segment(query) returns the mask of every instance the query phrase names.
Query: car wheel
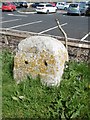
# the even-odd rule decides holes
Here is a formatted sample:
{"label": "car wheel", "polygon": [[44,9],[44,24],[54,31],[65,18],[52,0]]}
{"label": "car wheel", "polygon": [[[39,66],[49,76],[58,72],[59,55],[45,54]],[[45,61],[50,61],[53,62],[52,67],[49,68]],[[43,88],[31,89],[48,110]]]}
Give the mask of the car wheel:
{"label": "car wheel", "polygon": [[88,16],[88,13],[86,13],[85,16]]}
{"label": "car wheel", "polygon": [[57,10],[57,8],[55,11],[56,14]]}
{"label": "car wheel", "polygon": [[38,15],[40,12],[37,12]]}
{"label": "car wheel", "polygon": [[70,15],[70,13],[67,13],[67,15]]}
{"label": "car wheel", "polygon": [[88,16],[88,12],[85,12],[85,16]]}
{"label": "car wheel", "polygon": [[65,6],[64,10],[66,11],[67,9]]}
{"label": "car wheel", "polygon": [[49,10],[47,10],[47,14],[49,14]]}
{"label": "car wheel", "polygon": [[83,16],[85,16],[85,13],[82,13]]}
{"label": "car wheel", "polygon": [[13,12],[13,9],[11,9],[11,12]]}

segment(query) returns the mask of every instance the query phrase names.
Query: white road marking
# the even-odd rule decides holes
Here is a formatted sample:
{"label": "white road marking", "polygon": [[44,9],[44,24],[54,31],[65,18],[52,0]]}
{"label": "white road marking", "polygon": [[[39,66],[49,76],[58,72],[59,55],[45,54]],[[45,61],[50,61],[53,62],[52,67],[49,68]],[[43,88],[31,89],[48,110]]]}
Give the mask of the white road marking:
{"label": "white road marking", "polygon": [[82,16],[80,17],[84,17],[86,16]]}
{"label": "white road marking", "polygon": [[14,16],[18,16],[27,17],[27,15],[23,15],[15,14],[9,14],[7,15]]}
{"label": "white road marking", "polygon": [[84,41],[90,34],[90,32],[84,36],[81,40],[82,41]]}
{"label": "white road marking", "polygon": [[[90,34],[90,32],[84,36],[81,40],[81,41],[85,41],[85,40]],[[82,44],[79,44],[79,47],[82,47]]]}
{"label": "white road marking", "polygon": [[8,29],[16,28],[29,25],[39,23],[43,21],[37,21],[35,22],[34,22],[23,24],[11,27]]}
{"label": "white road marking", "polygon": [[22,19],[14,19],[14,20],[2,21],[0,23],[4,23],[9,22],[21,20]]}
{"label": "white road marking", "polygon": [[[57,26],[50,28],[38,33],[39,34],[41,34],[52,30],[58,28],[58,26]],[[60,25],[63,26],[67,25],[67,23],[66,23],[62,24]]]}

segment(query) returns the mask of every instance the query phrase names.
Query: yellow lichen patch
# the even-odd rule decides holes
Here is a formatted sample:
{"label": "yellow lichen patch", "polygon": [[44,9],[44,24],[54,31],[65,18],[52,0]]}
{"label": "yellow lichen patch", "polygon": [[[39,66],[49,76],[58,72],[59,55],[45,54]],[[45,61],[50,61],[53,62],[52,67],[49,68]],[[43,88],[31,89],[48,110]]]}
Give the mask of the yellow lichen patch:
{"label": "yellow lichen patch", "polygon": [[45,56],[46,55],[42,52],[40,55],[41,58],[44,58]]}
{"label": "yellow lichen patch", "polygon": [[65,60],[63,59],[61,59],[60,62],[60,66],[62,66],[64,64]]}
{"label": "yellow lichen patch", "polygon": [[30,62],[30,65],[32,68],[35,67],[36,63],[36,60],[34,60]]}
{"label": "yellow lichen patch", "polygon": [[43,58],[38,58],[37,61],[38,66],[39,65],[43,65]]}
{"label": "yellow lichen patch", "polygon": [[56,61],[55,63],[55,59],[49,59],[48,61],[48,65],[49,64],[55,65]]}
{"label": "yellow lichen patch", "polygon": [[15,68],[19,68],[19,64],[16,62],[14,62],[14,66]]}
{"label": "yellow lichen patch", "polygon": [[37,48],[35,47],[31,47],[33,48],[29,48],[29,52],[32,53],[36,53],[37,52]]}
{"label": "yellow lichen patch", "polygon": [[40,69],[40,73],[42,73],[46,74],[47,72],[45,68],[43,67],[38,68]]}
{"label": "yellow lichen patch", "polygon": [[44,62],[39,65],[40,72],[46,72],[47,71],[47,67],[45,66]]}
{"label": "yellow lichen patch", "polygon": [[43,58],[50,56],[49,55],[49,53],[45,50],[44,50],[40,53],[40,57]]}

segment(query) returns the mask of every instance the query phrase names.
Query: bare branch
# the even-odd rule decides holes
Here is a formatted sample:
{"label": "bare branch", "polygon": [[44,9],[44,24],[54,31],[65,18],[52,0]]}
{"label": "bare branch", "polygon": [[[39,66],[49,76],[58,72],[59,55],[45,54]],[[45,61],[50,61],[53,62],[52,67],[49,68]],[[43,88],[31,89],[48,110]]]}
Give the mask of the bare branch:
{"label": "bare branch", "polygon": [[6,35],[5,37],[5,44],[8,45],[9,43]]}
{"label": "bare branch", "polygon": [[60,31],[61,31],[65,38],[65,45],[66,49],[68,49],[67,42],[67,35],[63,29],[62,28],[60,24],[58,19],[56,19],[57,24]]}

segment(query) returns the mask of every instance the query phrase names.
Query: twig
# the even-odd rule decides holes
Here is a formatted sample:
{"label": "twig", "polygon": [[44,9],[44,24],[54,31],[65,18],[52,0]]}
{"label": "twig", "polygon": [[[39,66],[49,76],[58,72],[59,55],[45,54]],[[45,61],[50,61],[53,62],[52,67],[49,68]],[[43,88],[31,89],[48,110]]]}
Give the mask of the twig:
{"label": "twig", "polygon": [[9,43],[7,39],[7,36],[5,36],[5,44],[8,45]]}
{"label": "twig", "polygon": [[67,42],[67,35],[63,29],[62,28],[60,24],[58,19],[56,19],[57,24],[59,29],[63,34],[65,38],[65,45],[66,49],[68,49]]}

